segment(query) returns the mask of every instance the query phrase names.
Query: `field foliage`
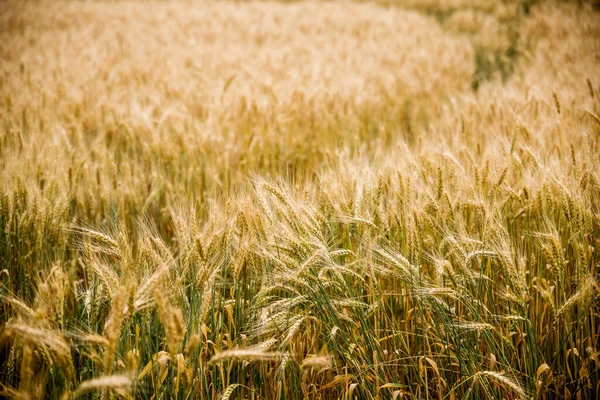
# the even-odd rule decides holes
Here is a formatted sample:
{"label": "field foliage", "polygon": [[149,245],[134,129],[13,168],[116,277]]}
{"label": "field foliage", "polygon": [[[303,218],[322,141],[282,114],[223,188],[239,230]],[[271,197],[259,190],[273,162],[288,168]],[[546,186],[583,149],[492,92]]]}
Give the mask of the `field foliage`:
{"label": "field foliage", "polygon": [[581,2],[403,0],[372,2],[209,2],[75,1],[0,1],[0,394],[13,398],[430,399],[596,399],[600,388],[600,18],[596,5]]}

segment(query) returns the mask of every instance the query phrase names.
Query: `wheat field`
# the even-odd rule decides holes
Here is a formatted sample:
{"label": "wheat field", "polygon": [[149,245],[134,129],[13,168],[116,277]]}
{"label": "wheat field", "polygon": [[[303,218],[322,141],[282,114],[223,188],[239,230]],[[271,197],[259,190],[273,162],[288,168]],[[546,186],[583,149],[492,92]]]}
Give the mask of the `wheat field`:
{"label": "wheat field", "polygon": [[124,1],[18,1],[0,1],[0,396],[21,399],[129,398],[160,399],[598,399],[600,384],[600,15],[597,3],[558,1],[425,0],[300,2]]}

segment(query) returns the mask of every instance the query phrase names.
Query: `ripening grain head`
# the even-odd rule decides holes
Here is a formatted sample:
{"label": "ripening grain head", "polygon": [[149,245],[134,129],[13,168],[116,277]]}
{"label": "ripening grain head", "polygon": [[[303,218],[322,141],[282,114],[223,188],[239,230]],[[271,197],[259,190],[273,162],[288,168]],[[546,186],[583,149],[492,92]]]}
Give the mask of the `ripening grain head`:
{"label": "ripening grain head", "polygon": [[600,16],[588,2],[405,0],[390,2],[343,2],[143,3],[135,0],[110,2],[0,2],[0,327],[0,384],[5,395],[36,398],[93,396],[151,398],[373,398],[377,397],[518,399],[526,396],[596,398],[598,253],[600,245],[599,104]]}

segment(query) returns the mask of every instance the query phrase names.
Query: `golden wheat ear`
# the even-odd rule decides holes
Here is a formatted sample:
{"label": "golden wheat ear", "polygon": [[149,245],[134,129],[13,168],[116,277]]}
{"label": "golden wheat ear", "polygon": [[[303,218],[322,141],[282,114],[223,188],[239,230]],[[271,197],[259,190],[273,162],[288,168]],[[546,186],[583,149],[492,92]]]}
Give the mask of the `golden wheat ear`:
{"label": "golden wheat ear", "polygon": [[110,376],[105,376],[98,378],[82,382],[73,393],[71,398],[75,399],[80,397],[91,391],[109,389],[124,388],[128,387],[132,385],[132,380],[130,377],[122,375],[114,375]]}

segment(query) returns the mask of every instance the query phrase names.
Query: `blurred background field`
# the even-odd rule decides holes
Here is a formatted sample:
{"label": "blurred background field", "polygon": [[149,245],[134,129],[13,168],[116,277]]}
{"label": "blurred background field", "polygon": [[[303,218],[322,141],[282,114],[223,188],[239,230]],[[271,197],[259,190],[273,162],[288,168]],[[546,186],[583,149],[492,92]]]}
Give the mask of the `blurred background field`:
{"label": "blurred background field", "polygon": [[600,14],[594,2],[408,0],[369,2],[3,1],[0,9],[0,392],[15,398],[474,399],[595,399],[600,389],[600,257]]}

